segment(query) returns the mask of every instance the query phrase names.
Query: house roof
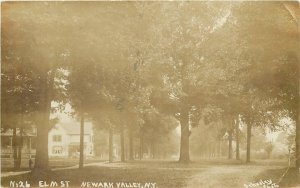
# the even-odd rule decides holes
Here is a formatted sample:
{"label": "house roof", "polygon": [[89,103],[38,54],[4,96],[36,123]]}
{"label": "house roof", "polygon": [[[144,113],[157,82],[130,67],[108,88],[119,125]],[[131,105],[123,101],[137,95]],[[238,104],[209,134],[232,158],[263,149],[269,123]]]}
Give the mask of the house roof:
{"label": "house roof", "polygon": [[[67,134],[72,135],[79,135],[80,133],[80,123],[78,122],[65,122],[67,123],[63,122],[65,123],[58,123],[57,126],[61,126],[66,132]],[[92,124],[91,122],[85,122],[84,127],[84,134],[88,134],[89,135],[93,133],[93,129]]]}
{"label": "house roof", "polygon": [[[56,127],[60,127],[65,130],[67,134],[72,135],[79,135],[80,133],[80,122],[74,121],[70,121],[68,122],[59,122],[57,125],[56,123]],[[85,135],[89,135],[93,134],[93,127],[91,122],[85,122],[84,127],[84,133]],[[24,129],[23,131],[23,135],[24,137],[29,136],[35,137],[36,136],[36,132],[35,129],[31,128],[33,129]],[[12,136],[13,134],[13,130],[11,129],[5,129],[7,130],[1,129],[1,136]],[[18,127],[16,133],[19,137],[20,133],[20,129]],[[55,127],[52,128],[55,129]]]}
{"label": "house roof", "polygon": [[[29,136],[27,137],[32,137],[36,136],[36,132],[34,128],[26,128],[28,129],[23,129],[23,131],[22,136],[24,137]],[[13,136],[13,130],[11,129],[5,129],[7,130],[1,129],[1,136]],[[16,133],[17,136],[20,136],[20,130],[21,129],[17,128]]]}

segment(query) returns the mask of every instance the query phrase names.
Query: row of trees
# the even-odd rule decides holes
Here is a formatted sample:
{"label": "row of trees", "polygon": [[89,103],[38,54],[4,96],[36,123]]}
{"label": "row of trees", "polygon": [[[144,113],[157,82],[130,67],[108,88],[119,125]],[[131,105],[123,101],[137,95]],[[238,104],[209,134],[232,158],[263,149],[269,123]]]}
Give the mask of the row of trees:
{"label": "row of trees", "polygon": [[[179,124],[181,129],[180,152],[179,162],[190,162],[189,143],[192,127],[198,126],[200,121],[210,126],[214,126],[219,137],[229,134],[229,157],[232,157],[232,142],[234,133],[236,140],[236,158],[239,159],[239,136],[240,129],[238,125],[240,121],[247,125],[247,162],[250,162],[251,132],[253,126],[267,127],[273,130],[281,128],[277,121],[282,118],[292,118],[297,125],[296,134],[296,159],[299,167],[299,127],[298,114],[299,84],[294,80],[299,80],[297,49],[297,24],[291,21],[290,15],[284,4],[277,2],[159,2],[122,2],[118,3],[98,2],[88,2],[80,4],[73,2],[46,3],[40,2],[12,3],[8,2],[3,4],[2,65],[2,124],[4,128],[21,128],[34,125],[37,127],[37,148],[35,170],[49,170],[48,157],[48,132],[53,125],[50,115],[54,110],[62,110],[66,103],[71,104],[74,112],[81,122],[81,144],[80,167],[83,167],[83,128],[86,120],[93,121],[97,129],[106,129],[109,133],[109,160],[112,161],[112,147],[114,131],[118,131],[120,135],[121,161],[125,161],[125,130],[128,130],[129,146],[129,159],[133,159],[133,138],[138,137],[142,146],[145,131],[152,135],[153,140],[171,131]],[[53,109],[53,101],[60,105]]]}

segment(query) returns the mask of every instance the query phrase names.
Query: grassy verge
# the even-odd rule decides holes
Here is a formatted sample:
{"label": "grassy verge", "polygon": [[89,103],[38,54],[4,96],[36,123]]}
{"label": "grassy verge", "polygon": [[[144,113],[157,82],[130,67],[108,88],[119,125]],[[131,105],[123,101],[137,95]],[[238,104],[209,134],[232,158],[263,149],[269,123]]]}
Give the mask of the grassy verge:
{"label": "grassy verge", "polygon": [[277,183],[282,188],[299,188],[300,186],[300,175],[297,170],[296,168],[290,168],[280,182],[279,181],[283,174],[286,172],[287,168],[283,168],[279,169],[273,169],[267,170],[262,173],[257,175],[255,178],[256,180],[259,179],[263,179],[267,180],[269,179],[273,180],[273,182]]}

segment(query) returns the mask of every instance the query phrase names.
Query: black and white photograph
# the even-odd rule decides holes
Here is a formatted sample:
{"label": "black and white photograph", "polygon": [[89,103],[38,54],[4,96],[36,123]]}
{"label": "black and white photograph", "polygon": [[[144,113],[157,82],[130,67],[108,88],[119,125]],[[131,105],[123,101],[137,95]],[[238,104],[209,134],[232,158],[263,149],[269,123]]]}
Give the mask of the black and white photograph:
{"label": "black and white photograph", "polygon": [[176,1],[67,1],[1,1],[1,188],[35,187],[42,188],[56,187],[85,188],[282,188],[300,188],[300,45],[299,24],[300,16],[299,1]]}

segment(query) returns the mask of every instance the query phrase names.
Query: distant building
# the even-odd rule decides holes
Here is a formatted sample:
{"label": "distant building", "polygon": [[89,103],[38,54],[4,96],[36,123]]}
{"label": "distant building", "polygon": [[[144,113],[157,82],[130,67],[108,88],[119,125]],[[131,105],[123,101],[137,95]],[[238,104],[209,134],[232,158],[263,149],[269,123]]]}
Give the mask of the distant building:
{"label": "distant building", "polygon": [[[22,136],[19,128],[17,128],[16,131],[16,141],[18,145],[21,143],[21,136],[23,144],[22,149],[22,157],[27,158],[31,157],[35,157],[36,149],[36,129],[34,128],[29,128],[23,129]],[[8,130],[1,129],[1,158],[13,158],[13,129],[6,129]]]}
{"label": "distant building", "polygon": [[[76,123],[60,123],[56,125],[50,131],[48,135],[48,147],[49,157],[78,157],[79,155],[80,141],[80,126],[79,122],[74,122]],[[84,126],[84,155],[87,156],[94,156],[93,131],[91,123],[86,122]]]}
{"label": "distant building", "polygon": [[[50,130],[48,134],[48,151],[49,157],[79,157],[80,137],[80,126],[79,122],[72,121],[67,123],[59,123]],[[22,158],[35,157],[36,149],[36,138],[37,134],[36,129],[37,128],[23,129],[22,137],[20,133],[20,129],[17,128],[16,134],[18,146],[21,142],[21,137],[23,141],[22,152]],[[1,158],[13,158],[13,130],[9,129],[5,130],[1,129]],[[93,145],[94,138],[92,124],[86,121],[84,131],[84,156],[90,157],[94,156],[94,143]]]}

